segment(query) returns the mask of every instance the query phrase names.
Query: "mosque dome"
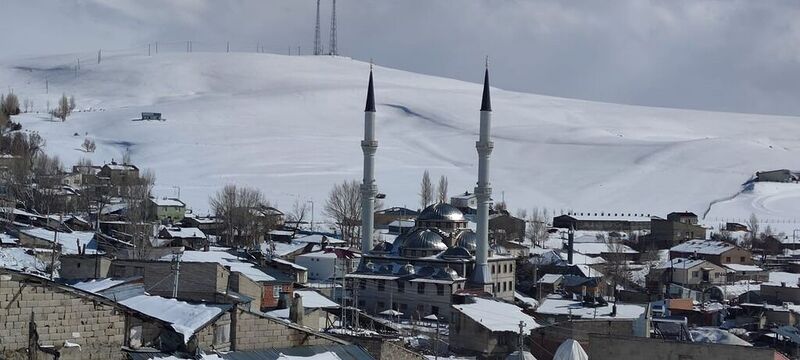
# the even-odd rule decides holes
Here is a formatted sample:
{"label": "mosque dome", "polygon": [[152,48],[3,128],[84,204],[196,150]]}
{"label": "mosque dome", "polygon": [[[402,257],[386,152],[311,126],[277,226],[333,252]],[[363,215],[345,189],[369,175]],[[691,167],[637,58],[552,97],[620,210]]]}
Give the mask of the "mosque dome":
{"label": "mosque dome", "polygon": [[459,246],[453,246],[440,255],[444,258],[457,258],[468,259],[472,257],[471,253],[466,248]]}
{"label": "mosque dome", "polygon": [[374,252],[391,252],[393,248],[393,244],[385,241],[378,243],[373,249]]}
{"label": "mosque dome", "polygon": [[434,273],[433,277],[438,279],[442,279],[453,280],[460,278],[459,277],[458,273],[454,270],[448,267],[449,268],[440,268]]}
{"label": "mosque dome", "polygon": [[446,250],[447,247],[443,240],[442,235],[435,231],[430,229],[418,229],[408,234],[403,243],[403,247],[407,249],[437,250]]}
{"label": "mosque dome", "polygon": [[424,208],[416,220],[423,221],[465,221],[465,217],[461,211],[452,205],[445,203],[437,203]]}
{"label": "mosque dome", "polygon": [[467,250],[471,253],[475,252],[477,248],[478,236],[474,231],[470,230],[465,230],[460,232],[457,236],[456,240],[455,245],[463,248]]}

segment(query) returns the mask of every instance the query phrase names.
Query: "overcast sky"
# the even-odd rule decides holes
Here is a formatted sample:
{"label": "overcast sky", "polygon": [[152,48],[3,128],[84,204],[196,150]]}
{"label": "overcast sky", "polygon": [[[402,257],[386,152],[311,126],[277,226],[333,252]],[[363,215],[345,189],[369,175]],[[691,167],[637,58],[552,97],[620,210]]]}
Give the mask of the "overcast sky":
{"label": "overcast sky", "polygon": [[[800,1],[621,0],[617,1],[493,0],[337,0],[339,54],[397,68],[476,82],[480,81],[484,55],[490,55],[495,87],[565,97],[644,105],[730,111],[800,115]],[[3,17],[0,27],[4,36],[0,59],[57,53],[94,52],[99,48],[146,51],[147,43],[159,41],[162,48],[184,49],[186,40],[192,39],[194,50],[223,50],[229,40],[234,50],[253,51],[260,42],[268,52],[286,53],[289,46],[308,54],[313,44],[315,0],[48,0],[3,0]],[[331,0],[322,0],[322,35],[327,50],[330,19]]]}

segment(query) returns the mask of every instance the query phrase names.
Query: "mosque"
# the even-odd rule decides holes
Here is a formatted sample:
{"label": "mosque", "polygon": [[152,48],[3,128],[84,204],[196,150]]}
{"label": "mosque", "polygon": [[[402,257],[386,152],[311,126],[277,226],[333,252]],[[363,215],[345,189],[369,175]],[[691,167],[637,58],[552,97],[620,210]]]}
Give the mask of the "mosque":
{"label": "mosque", "polygon": [[461,294],[489,295],[512,302],[515,289],[515,258],[503,250],[502,246],[489,245],[488,230],[489,207],[491,192],[489,177],[489,159],[493,146],[490,136],[491,108],[488,66],[485,73],[480,116],[480,132],[476,147],[479,155],[478,180],[475,192],[477,199],[477,214],[476,231],[467,228],[468,222],[461,210],[447,203],[436,203],[423,209],[416,219],[413,229],[397,237],[393,243],[385,242],[373,244],[373,220],[374,204],[377,188],[374,178],[374,158],[378,145],[375,136],[375,106],[372,69],[370,73],[365,111],[365,136],[361,144],[364,155],[364,178],[361,186],[362,198],[362,249],[372,249],[363,253],[358,269],[346,277],[354,305],[370,313],[420,318],[434,314],[444,320],[449,318],[454,295]]}

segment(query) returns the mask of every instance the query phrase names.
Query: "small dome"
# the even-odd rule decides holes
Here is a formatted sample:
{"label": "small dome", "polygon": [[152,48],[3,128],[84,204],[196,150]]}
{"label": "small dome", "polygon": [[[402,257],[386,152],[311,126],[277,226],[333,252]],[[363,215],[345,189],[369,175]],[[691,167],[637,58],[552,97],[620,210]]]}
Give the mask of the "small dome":
{"label": "small dome", "polygon": [[443,279],[454,280],[459,278],[459,276],[456,271],[448,267],[449,268],[440,268],[435,272],[433,276],[434,278]]}
{"label": "small dome", "polygon": [[405,239],[402,247],[409,249],[439,250],[446,250],[447,247],[443,240],[442,236],[436,231],[429,229],[417,229],[409,234]]}
{"label": "small dome", "polygon": [[478,236],[474,231],[470,230],[465,230],[458,233],[455,245],[464,248],[473,254],[476,251],[477,247]]}
{"label": "small dome", "polygon": [[465,221],[464,215],[460,210],[449,204],[445,203],[436,203],[425,208],[420,214],[417,219],[423,221]]}
{"label": "small dome", "polygon": [[454,247],[450,248],[440,255],[444,258],[462,258],[466,259],[471,258],[471,254],[466,248],[459,246]]}
{"label": "small dome", "polygon": [[385,241],[378,243],[373,249],[373,251],[378,252],[391,252],[393,248],[393,244]]}
{"label": "small dome", "polygon": [[366,263],[365,268],[367,271],[374,272],[375,270],[375,264],[372,262],[370,261]]}
{"label": "small dome", "polygon": [[398,272],[399,275],[412,275],[416,272],[415,268],[412,264],[408,263],[407,263],[400,268]]}
{"label": "small dome", "polygon": [[383,265],[378,268],[377,272],[381,274],[392,274],[393,272],[393,266],[391,265]]}

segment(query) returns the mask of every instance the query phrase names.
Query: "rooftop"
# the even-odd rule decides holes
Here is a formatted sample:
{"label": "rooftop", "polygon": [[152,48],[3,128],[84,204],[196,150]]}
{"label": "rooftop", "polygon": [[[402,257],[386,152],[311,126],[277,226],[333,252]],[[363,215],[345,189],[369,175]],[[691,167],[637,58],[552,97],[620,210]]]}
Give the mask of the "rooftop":
{"label": "rooftop", "polygon": [[735,248],[736,246],[722,241],[702,240],[690,240],[675,246],[669,250],[673,252],[694,253],[709,255],[718,255]]}
{"label": "rooftop", "polygon": [[519,332],[519,322],[522,321],[526,324],[525,331],[527,332],[540,326],[532,317],[522,312],[522,309],[515,305],[495,300],[476,297],[472,299],[475,303],[455,305],[452,305],[453,308],[480,324],[491,331]]}
{"label": "rooftop", "polygon": [[[244,275],[248,278],[256,282],[269,281],[273,281],[277,280],[275,277],[271,276],[260,270],[255,265],[225,251],[183,251],[181,258],[181,262],[194,262],[217,263],[223,266],[230,267],[231,271],[238,272]],[[173,255],[165,255],[159,261],[173,261]]]}
{"label": "rooftop", "polygon": [[544,315],[570,315],[576,318],[591,319],[595,318],[610,319],[638,319],[644,312],[644,307],[639,305],[616,303],[616,316],[611,316],[614,304],[610,303],[605,306],[593,307],[584,306],[582,301],[563,298],[557,295],[551,295],[544,299],[535,312]]}

